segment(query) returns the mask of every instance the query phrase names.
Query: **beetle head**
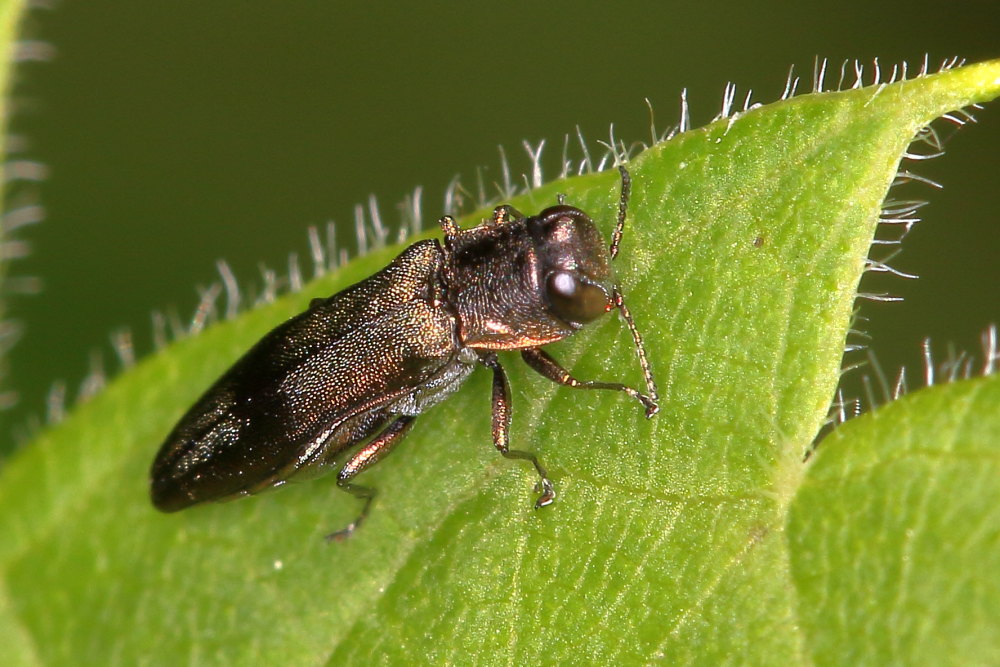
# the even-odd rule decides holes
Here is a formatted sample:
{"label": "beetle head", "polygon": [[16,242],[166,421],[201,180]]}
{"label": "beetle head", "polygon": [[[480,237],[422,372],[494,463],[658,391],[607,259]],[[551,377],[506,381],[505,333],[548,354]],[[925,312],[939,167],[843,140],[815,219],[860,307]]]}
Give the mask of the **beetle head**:
{"label": "beetle head", "polygon": [[553,314],[575,329],[587,324],[612,309],[612,277],[607,246],[593,222],[582,210],[566,205],[558,205],[546,209],[528,221],[529,232],[534,240],[539,272],[539,286],[543,292]]}

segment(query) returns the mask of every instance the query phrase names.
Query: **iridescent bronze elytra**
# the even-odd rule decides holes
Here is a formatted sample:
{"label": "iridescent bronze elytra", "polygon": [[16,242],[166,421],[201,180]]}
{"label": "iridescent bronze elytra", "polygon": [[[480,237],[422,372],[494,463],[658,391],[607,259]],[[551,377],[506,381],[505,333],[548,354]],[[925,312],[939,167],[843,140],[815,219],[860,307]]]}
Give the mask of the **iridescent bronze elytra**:
{"label": "iridescent bronze elytra", "polygon": [[[563,202],[527,217],[506,204],[495,209],[493,218],[474,228],[461,231],[449,215],[440,219],[445,241],[427,240],[410,245],[382,271],[328,298],[313,300],[308,310],[272,330],[227,371],[180,420],[161,447],[151,469],[151,497],[156,508],[169,513],[203,502],[230,499],[281,485],[302,472],[335,468],[337,455],[368,440],[339,470],[338,485],[364,502],[355,521],[327,538],[341,539],[350,535],[368,515],[376,490],[351,483],[351,479],[389,453],[411,428],[417,415],[455,391],[479,363],[493,371],[492,430],[494,445],[506,457],[531,461],[541,479],[536,508],[550,504],[556,498],[552,483],[534,454],[509,448],[510,394],[506,375],[497,357],[498,350],[519,350],[526,363],[544,377],[571,388],[619,390],[643,403],[647,418],[657,413],[657,392],[641,339],[610,270],[623,232],[630,189],[630,174],[620,166],[622,182],[618,219],[609,251],[590,217]],[[646,395],[623,384],[576,380],[540,347],[564,338],[615,307],[621,312],[634,340],[647,388]]]}

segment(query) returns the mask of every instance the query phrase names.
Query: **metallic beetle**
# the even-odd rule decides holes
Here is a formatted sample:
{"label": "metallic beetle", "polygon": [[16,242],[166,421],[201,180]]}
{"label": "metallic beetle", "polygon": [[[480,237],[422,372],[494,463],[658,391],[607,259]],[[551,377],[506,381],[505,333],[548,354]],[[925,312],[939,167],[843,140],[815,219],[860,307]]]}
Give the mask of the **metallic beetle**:
{"label": "metallic beetle", "polygon": [[[620,167],[622,182],[618,219],[609,250],[588,214],[561,201],[535,216],[525,216],[508,205],[497,207],[491,219],[472,229],[460,230],[449,215],[440,219],[445,241],[427,240],[410,245],[382,271],[328,298],[313,300],[308,310],[270,331],[207,390],[179,421],[162,445],[151,468],[151,499],[157,509],[171,513],[202,502],[230,499],[278,486],[304,471],[335,468],[338,455],[361,445],[339,470],[338,485],[364,502],[356,520],[327,538],[341,539],[350,535],[368,515],[376,491],[350,481],[390,452],[412,427],[416,416],[453,393],[479,364],[492,370],[492,432],[494,445],[506,457],[531,461],[541,480],[536,508],[550,504],[556,495],[545,470],[533,454],[509,448],[510,400],[508,380],[496,352],[517,349],[529,366],[548,379],[568,387],[618,390],[642,402],[647,418],[657,413],[657,392],[641,340],[613,276],[610,261],[616,256],[624,225],[630,188],[630,174]],[[646,395],[624,384],[577,381],[541,348],[566,337],[603,314],[618,308],[632,333],[647,387]]]}

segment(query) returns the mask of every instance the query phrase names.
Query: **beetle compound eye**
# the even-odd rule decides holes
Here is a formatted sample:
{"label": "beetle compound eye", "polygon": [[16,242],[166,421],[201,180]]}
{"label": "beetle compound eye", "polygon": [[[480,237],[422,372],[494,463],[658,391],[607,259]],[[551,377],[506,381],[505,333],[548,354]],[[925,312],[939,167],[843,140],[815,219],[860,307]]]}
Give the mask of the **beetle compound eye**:
{"label": "beetle compound eye", "polygon": [[608,297],[604,290],[597,286],[583,281],[573,274],[565,271],[556,271],[549,275],[546,282],[546,288],[548,299],[555,314],[560,318],[568,322],[583,324],[591,322],[607,311],[609,303]]}

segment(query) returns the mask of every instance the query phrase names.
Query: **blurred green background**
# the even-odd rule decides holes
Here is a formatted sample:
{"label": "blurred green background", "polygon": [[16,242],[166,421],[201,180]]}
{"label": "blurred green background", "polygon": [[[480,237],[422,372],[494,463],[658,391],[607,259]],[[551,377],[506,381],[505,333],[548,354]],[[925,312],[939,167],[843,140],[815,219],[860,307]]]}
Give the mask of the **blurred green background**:
{"label": "blurred green background", "polygon": [[[416,185],[424,185],[424,219],[433,221],[441,211],[444,188],[457,173],[474,182],[476,167],[486,167],[487,182],[498,178],[497,145],[504,145],[518,171],[528,166],[520,142],[548,139],[548,164],[557,163],[563,136],[579,125],[591,141],[606,137],[609,122],[626,141],[647,139],[649,120],[644,97],[652,101],[660,129],[677,124],[681,89],[687,88],[693,125],[705,124],[718,112],[725,83],[736,82],[740,101],[751,87],[759,103],[779,98],[791,64],[810,89],[815,56],[830,58],[827,86],[835,84],[842,60],[856,57],[869,67],[877,56],[885,73],[905,59],[915,71],[927,51],[934,66],[956,54],[973,62],[1000,56],[1000,2],[965,2],[950,9],[938,2],[737,3],[709,6],[692,3],[534,3],[396,4],[295,2],[69,2],[30,12],[24,34],[55,46],[53,61],[23,67],[16,78],[13,130],[30,141],[26,155],[49,165],[50,177],[37,189],[48,220],[18,234],[32,245],[32,255],[13,264],[12,274],[40,276],[45,286],[39,295],[12,298],[9,309],[27,328],[11,359],[11,382],[21,394],[20,405],[3,416],[0,451],[33,415],[43,415],[45,394],[55,379],[66,379],[71,396],[86,373],[91,350],[102,349],[108,369],[118,369],[108,334],[128,325],[140,356],[151,350],[151,310],[175,308],[186,319],[198,301],[196,286],[217,281],[216,259],[226,258],[242,283],[260,283],[259,262],[282,270],[294,250],[309,268],[306,227],[336,220],[342,245],[353,243],[353,206],[375,193],[385,217],[395,221],[395,204]],[[876,351],[887,370],[910,365],[912,387],[920,375],[920,341],[928,335],[942,354],[947,344],[978,353],[980,332],[1000,317],[1000,188],[1000,104],[975,112],[982,124],[959,132],[948,122],[936,126],[947,141],[947,156],[908,167],[945,185],[942,191],[909,184],[894,196],[932,200],[893,266],[922,276],[917,282],[869,274],[861,289],[903,295],[903,304],[860,303]]]}

